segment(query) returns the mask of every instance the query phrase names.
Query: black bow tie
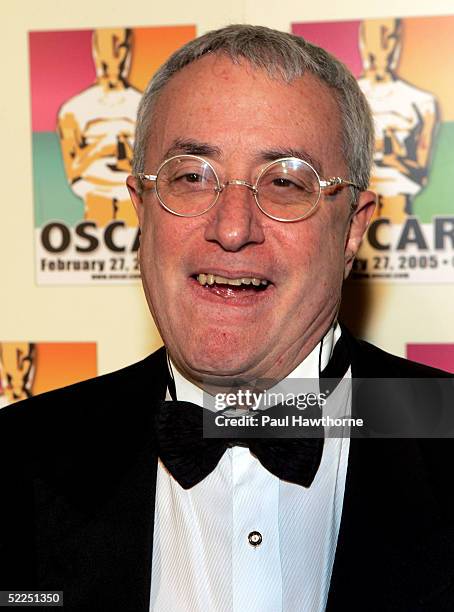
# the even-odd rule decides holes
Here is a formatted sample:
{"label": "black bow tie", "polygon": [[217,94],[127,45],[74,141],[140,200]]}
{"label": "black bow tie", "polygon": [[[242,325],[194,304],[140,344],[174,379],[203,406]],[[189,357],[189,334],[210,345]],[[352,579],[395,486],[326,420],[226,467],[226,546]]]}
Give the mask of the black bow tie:
{"label": "black bow tie", "polygon": [[[179,401],[161,401],[156,412],[156,439],[158,454],[166,468],[185,490],[197,484],[213,471],[226,450],[235,445],[246,446],[268,471],[283,480],[307,487],[311,485],[319,467],[323,451],[323,427],[313,430],[311,438],[211,438],[203,437],[203,428],[204,418],[214,418],[214,413],[189,402]],[[348,352],[341,336],[336,345],[327,368],[321,373],[321,377],[339,380],[344,376],[349,366]],[[278,416],[281,407],[277,406],[265,412]]]}

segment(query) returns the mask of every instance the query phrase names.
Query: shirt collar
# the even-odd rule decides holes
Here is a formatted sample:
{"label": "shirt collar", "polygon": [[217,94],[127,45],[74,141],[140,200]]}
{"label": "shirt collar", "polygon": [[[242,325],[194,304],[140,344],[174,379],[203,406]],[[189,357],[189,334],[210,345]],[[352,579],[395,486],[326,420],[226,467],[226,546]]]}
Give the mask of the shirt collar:
{"label": "shirt collar", "polygon": [[[341,329],[337,321],[328,331],[307,357],[286,377],[289,378],[319,378],[319,372],[325,368],[329,361],[335,346],[341,335]],[[179,371],[173,363],[167,352],[167,357],[170,375],[173,377],[176,391],[176,396],[179,400],[191,402],[200,406],[204,406],[203,397],[203,390],[184,377]],[[168,390],[166,399],[171,399],[169,392]]]}

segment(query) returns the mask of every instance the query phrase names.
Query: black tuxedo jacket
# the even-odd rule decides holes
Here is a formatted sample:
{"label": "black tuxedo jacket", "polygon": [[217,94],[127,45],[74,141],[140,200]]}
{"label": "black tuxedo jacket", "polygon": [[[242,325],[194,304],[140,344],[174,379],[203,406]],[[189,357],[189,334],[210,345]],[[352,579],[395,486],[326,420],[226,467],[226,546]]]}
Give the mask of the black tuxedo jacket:
{"label": "black tuxedo jacket", "polygon": [[[149,605],[157,460],[151,414],[157,401],[165,397],[168,372],[163,348],[141,362],[114,373],[37,397],[0,410],[0,590],[63,590],[66,612],[148,612]],[[451,440],[377,439],[351,439],[341,525],[327,607],[327,611],[454,611],[454,446]],[[442,377],[441,372],[394,357],[346,333],[355,377]],[[353,394],[353,411],[358,401]]]}

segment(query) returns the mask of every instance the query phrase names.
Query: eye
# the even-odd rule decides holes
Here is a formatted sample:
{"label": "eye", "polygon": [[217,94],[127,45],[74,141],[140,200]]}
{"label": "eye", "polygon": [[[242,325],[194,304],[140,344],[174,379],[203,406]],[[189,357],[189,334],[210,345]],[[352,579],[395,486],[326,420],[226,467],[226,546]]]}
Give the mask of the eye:
{"label": "eye", "polygon": [[217,182],[216,174],[208,163],[190,156],[183,156],[170,159],[162,165],[161,169],[158,174],[158,181],[157,188],[162,197],[185,197],[208,197],[208,194],[212,195],[216,188]]}
{"label": "eye", "polygon": [[269,174],[267,173],[263,176],[261,182],[260,181],[261,186],[267,190],[273,190],[273,189],[289,191],[312,192],[314,191],[314,186],[303,176],[291,175],[287,173],[283,175],[281,174],[277,174],[273,172]]}
{"label": "eye", "polygon": [[197,172],[179,172],[181,173],[176,173],[168,179],[172,183],[180,182],[183,183],[197,184],[204,183],[208,182],[207,177]]}
{"label": "eye", "polygon": [[210,192],[215,189],[216,183],[214,175],[203,168],[185,167],[187,168],[177,168],[172,172],[162,176],[161,188],[170,190],[175,194],[183,195],[196,194],[200,194]]}
{"label": "eye", "polygon": [[287,178],[280,177],[273,179],[273,185],[274,185],[278,187],[286,187],[297,186],[297,185]]}
{"label": "eye", "polygon": [[186,179],[187,182],[194,183],[200,182],[204,180],[202,176],[199,174],[193,172],[193,173],[186,174],[181,178]]}

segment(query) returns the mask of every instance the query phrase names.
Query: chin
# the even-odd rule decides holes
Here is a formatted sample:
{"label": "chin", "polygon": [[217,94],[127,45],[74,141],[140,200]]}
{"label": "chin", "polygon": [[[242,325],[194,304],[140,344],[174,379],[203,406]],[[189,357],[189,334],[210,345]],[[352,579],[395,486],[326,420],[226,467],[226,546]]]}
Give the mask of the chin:
{"label": "chin", "polygon": [[[250,355],[250,346],[245,350],[242,351],[240,346],[230,350],[229,346],[206,343],[193,348],[193,350],[181,352],[182,367],[188,372],[193,379],[201,382],[214,383],[227,379],[225,378],[247,380],[248,374],[253,368],[257,359],[257,354]],[[249,378],[253,378],[254,374],[249,374]]]}

